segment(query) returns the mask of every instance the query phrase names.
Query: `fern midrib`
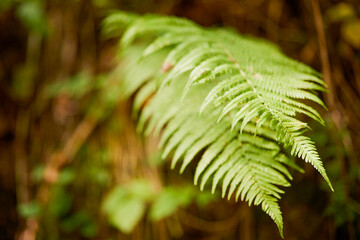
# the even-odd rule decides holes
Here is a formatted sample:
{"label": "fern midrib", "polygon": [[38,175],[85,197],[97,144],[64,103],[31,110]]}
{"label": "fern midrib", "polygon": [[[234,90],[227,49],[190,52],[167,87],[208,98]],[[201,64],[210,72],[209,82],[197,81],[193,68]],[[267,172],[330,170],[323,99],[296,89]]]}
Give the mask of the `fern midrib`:
{"label": "fern midrib", "polygon": [[[296,137],[291,135],[295,134],[296,135],[296,132],[292,131],[285,126],[284,125],[282,120],[278,115],[278,113],[275,113],[268,105],[264,99],[261,95],[261,94],[256,88],[250,79],[247,75],[243,70],[235,58],[231,53],[231,51],[222,44],[219,42],[220,47],[223,48],[225,52],[228,56],[230,60],[234,63],[235,67],[239,70],[240,74],[244,77],[246,81],[250,86],[252,90],[260,100],[265,108],[270,112],[275,120],[278,121],[278,126],[280,126],[282,131],[284,131],[285,135],[291,136],[291,138],[294,142]],[[297,156],[309,162],[315,167],[315,165],[317,165],[316,169],[317,169],[319,173],[323,176],[325,180],[328,184],[331,190],[334,191],[334,190],[324,168],[320,164],[316,154],[314,155],[313,153],[309,152],[306,156],[302,156],[305,154],[299,154],[298,152]],[[306,147],[305,149],[303,145],[298,145],[298,148],[304,151],[306,151]],[[289,145],[293,146],[295,144],[291,141],[289,141]],[[285,144],[284,140],[279,139],[277,140]],[[270,126],[272,129],[276,131],[277,130]],[[242,127],[239,132],[242,133]],[[307,155],[308,159],[306,157]]]}
{"label": "fern midrib", "polygon": [[225,51],[228,54],[229,58],[239,70],[240,74],[244,77],[246,81],[251,87],[253,91],[258,97],[261,101],[267,110],[275,117],[277,118],[275,119],[281,123],[282,123],[281,119],[278,118],[277,114],[275,114],[273,110],[269,108],[265,101],[258,90],[257,90],[252,82],[243,70],[237,61],[231,53],[230,50],[221,44],[221,46]]}

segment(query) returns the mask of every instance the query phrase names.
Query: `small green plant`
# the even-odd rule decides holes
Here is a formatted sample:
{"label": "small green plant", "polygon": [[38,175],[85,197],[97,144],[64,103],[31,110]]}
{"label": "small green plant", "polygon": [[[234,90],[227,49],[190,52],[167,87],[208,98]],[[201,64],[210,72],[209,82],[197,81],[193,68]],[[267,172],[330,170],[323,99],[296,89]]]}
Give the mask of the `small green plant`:
{"label": "small green plant", "polygon": [[283,220],[278,201],[284,191],[280,188],[290,186],[291,174],[288,168],[304,171],[294,163],[293,157],[298,157],[313,165],[320,173],[328,184],[332,188],[313,141],[303,134],[310,129],[307,123],[298,119],[298,114],[302,114],[323,124],[323,120],[317,111],[310,106],[309,100],[325,107],[315,91],[326,91],[326,86],[319,73],[307,66],[283,55],[276,46],[262,40],[242,36],[231,30],[220,28],[205,29],[192,22],[182,18],[151,15],[140,16],[118,12],[107,17],[104,22],[105,33],[115,36],[120,32],[124,32],[120,42],[123,60],[113,77],[122,78],[122,91],[125,97],[134,96],[134,116],[138,116],[138,130],[147,134],[162,135],[159,145],[163,150],[162,158],[166,158],[172,153],[172,169],[182,159],[180,170],[182,173],[191,161],[198,161],[193,182],[203,189],[208,181],[212,180],[212,192],[222,181],[222,197],[235,195],[236,200],[240,199],[261,207],[276,223],[282,237],[283,233]]}
{"label": "small green plant", "polygon": [[186,185],[179,187],[175,187],[169,186],[165,187],[160,190],[155,190],[147,180],[136,179],[127,184],[119,185],[116,188],[112,189],[103,202],[102,209],[107,215],[110,223],[115,227],[125,233],[130,233],[139,221],[143,218],[146,213],[147,206],[149,206],[149,213],[147,218],[152,221],[158,221],[174,214],[179,207],[185,207],[194,202],[200,207],[205,204],[214,199],[215,197],[208,192],[198,192],[192,185]]}

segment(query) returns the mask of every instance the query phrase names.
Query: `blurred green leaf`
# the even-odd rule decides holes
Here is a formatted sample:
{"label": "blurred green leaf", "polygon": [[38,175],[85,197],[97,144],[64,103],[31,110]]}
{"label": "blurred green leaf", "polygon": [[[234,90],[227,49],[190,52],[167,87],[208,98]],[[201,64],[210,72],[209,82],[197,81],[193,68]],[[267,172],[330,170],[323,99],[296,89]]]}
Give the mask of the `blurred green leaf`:
{"label": "blurred green leaf", "polygon": [[68,193],[64,187],[62,186],[54,186],[53,189],[52,195],[48,204],[47,209],[46,209],[49,214],[60,217],[61,216],[63,216],[68,213],[71,208],[73,199],[72,195]]}
{"label": "blurred green leaf", "polygon": [[42,208],[40,204],[36,202],[28,202],[30,203],[19,204],[18,207],[18,212],[22,217],[27,218],[36,217],[40,215],[42,211]]}
{"label": "blurred green leaf", "polygon": [[102,209],[107,213],[111,213],[112,209],[116,208],[118,204],[122,202],[126,199],[133,198],[137,198],[146,201],[153,197],[154,193],[154,192],[150,184],[150,183],[145,180],[135,180],[126,185],[120,185],[116,187],[112,190],[110,192],[104,200],[103,202]]}
{"label": "blurred green leaf", "polygon": [[149,200],[153,197],[154,193],[154,191],[151,185],[148,180],[142,179],[138,179],[140,180],[135,180],[128,185],[127,188],[128,188],[131,195],[138,198],[145,200]]}
{"label": "blurred green leaf", "polygon": [[92,221],[83,226],[80,230],[81,235],[87,238],[94,238],[94,237],[97,233],[98,232],[98,228],[95,222]]}
{"label": "blurred green leaf", "polygon": [[81,234],[83,236],[87,238],[91,238],[95,236],[98,230],[96,225],[92,218],[91,218],[87,212],[83,211],[79,211],[62,221],[60,227],[66,232],[70,233],[78,230]]}
{"label": "blurred green leaf", "polygon": [[45,90],[45,94],[48,98],[55,97],[61,95],[66,95],[70,97],[78,98],[83,96],[87,93],[93,89],[93,86],[90,75],[84,72],[75,75],[67,79],[64,79],[61,81],[48,85],[46,89]]}
{"label": "blurred green leaf", "polygon": [[115,84],[112,86],[108,86],[103,90],[101,95],[101,99],[103,102],[105,104],[110,107],[115,106],[119,101],[122,97],[122,88],[120,84]]}
{"label": "blurred green leaf", "polygon": [[95,182],[101,185],[104,185],[108,183],[110,179],[110,175],[109,173],[106,169],[97,167],[90,167],[87,172],[89,179],[90,179]]}
{"label": "blurred green leaf", "polygon": [[47,33],[47,23],[43,7],[40,3],[39,1],[23,1],[16,10],[16,14],[17,16],[24,25],[31,31],[37,32],[39,34],[43,35]]}
{"label": "blurred green leaf", "polygon": [[341,31],[344,38],[349,44],[358,49],[360,49],[360,19],[358,19],[356,20],[347,22],[342,26]]}
{"label": "blurred green leaf", "polygon": [[347,3],[342,2],[333,6],[327,10],[325,15],[329,23],[330,22],[339,22],[353,18],[356,16],[353,6]]}
{"label": "blurred green leaf", "polygon": [[74,180],[76,175],[74,170],[70,168],[66,168],[61,171],[58,179],[57,184],[62,185],[66,185],[72,183]]}
{"label": "blurred green leaf", "polygon": [[135,226],[138,222],[143,216],[145,211],[145,207],[146,201],[152,197],[153,192],[149,183],[144,180],[135,180],[129,184],[125,186],[119,186],[113,189],[104,200],[102,208],[107,215],[110,223],[120,230],[125,233],[130,233]]}
{"label": "blurred green leaf", "polygon": [[150,212],[150,219],[156,221],[169,216],[176,212],[177,208],[182,206],[186,206],[190,204],[192,200],[194,191],[193,187],[177,188],[173,188],[169,187],[164,189],[156,199],[151,207]]}
{"label": "blurred green leaf", "polygon": [[117,186],[119,187],[114,188],[106,197],[103,202],[102,206],[102,210],[106,213],[108,214],[120,203],[126,198],[127,193],[125,189],[121,186]]}
{"label": "blurred green leaf", "polygon": [[135,197],[131,197],[129,198],[125,198],[120,202],[108,213],[109,217],[110,223],[120,230],[125,233],[130,233],[143,216],[145,211],[145,202],[141,199]]}

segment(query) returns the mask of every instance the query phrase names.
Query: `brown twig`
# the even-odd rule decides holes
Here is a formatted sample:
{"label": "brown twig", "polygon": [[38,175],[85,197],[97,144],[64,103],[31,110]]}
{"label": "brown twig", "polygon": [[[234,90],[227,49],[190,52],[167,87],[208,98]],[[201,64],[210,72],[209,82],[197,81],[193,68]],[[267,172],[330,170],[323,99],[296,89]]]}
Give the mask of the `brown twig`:
{"label": "brown twig", "polygon": [[[40,184],[39,189],[36,195],[36,199],[43,205],[45,206],[49,200],[51,193],[51,187],[56,183],[59,173],[60,169],[66,164],[72,161],[73,158],[81,146],[94,129],[98,121],[92,117],[88,116],[82,120],[73,133],[65,143],[65,144],[61,151],[55,152],[51,155],[47,165],[46,164],[44,175],[44,181]],[[35,240],[37,231],[39,226],[39,220],[35,218],[27,220],[25,229],[20,236],[20,240]]]}
{"label": "brown twig", "polygon": [[[323,23],[322,18],[321,11],[320,9],[318,0],[310,0],[312,6],[315,24],[316,30],[318,37],[318,41],[320,53],[321,62],[324,81],[328,86],[329,92],[325,97],[326,102],[327,102],[332,110],[335,109],[336,102],[334,94],[335,93],[333,84],[331,78],[330,64],[329,61],[327,46]],[[334,120],[338,128],[339,126],[340,128],[340,122],[339,116],[332,116],[336,118]]]}
{"label": "brown twig", "polygon": [[[325,82],[328,86],[329,94],[325,96],[325,100],[329,107],[331,114],[332,119],[338,131],[342,131],[346,128],[340,109],[341,106],[337,106],[338,99],[336,98],[336,94],[335,87],[332,81],[331,76],[330,64],[329,60],[327,47],[322,16],[318,0],[310,0],[312,6],[315,23],[316,30],[318,37],[318,41],[320,52],[323,76]],[[341,152],[339,158],[341,166],[341,180],[345,190],[346,201],[349,202],[349,194],[345,158]],[[345,148],[351,143],[351,137],[347,132],[346,137],[342,137],[342,142]],[[348,230],[350,239],[355,239],[355,234],[353,226],[349,222],[348,226]]]}

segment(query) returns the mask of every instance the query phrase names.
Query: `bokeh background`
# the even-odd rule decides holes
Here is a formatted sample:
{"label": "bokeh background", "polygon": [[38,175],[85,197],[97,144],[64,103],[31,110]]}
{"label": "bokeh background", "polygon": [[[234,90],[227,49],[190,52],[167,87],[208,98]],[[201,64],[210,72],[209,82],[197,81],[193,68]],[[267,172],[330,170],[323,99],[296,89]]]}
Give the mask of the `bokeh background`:
{"label": "bokeh background", "polygon": [[305,174],[293,172],[294,180],[280,202],[284,217],[285,239],[360,239],[360,91],[360,4],[358,0],[306,0],[302,1],[278,0],[95,0],[0,0],[0,239],[47,240],[70,239],[127,239],[131,240],[164,239],[280,239],[276,226],[258,207],[248,207],[246,203],[227,201],[206,191],[200,192],[192,184],[192,167],[180,176],[177,171],[171,171],[167,161],[162,161],[156,146],[157,139],[145,139],[136,132],[136,121],[131,115],[131,100],[120,100],[116,81],[110,81],[108,75],[117,63],[117,39],[103,37],[101,29],[101,20],[115,9],[143,14],[156,13],[186,17],[204,26],[233,27],[241,33],[260,37],[275,43],[289,56],[307,64],[322,73],[330,91],[322,96],[329,110],[319,110],[326,121],[325,127],[313,122],[311,136],[315,141],[335,190],[331,192],[319,175],[312,167],[298,161],[306,170]]}

